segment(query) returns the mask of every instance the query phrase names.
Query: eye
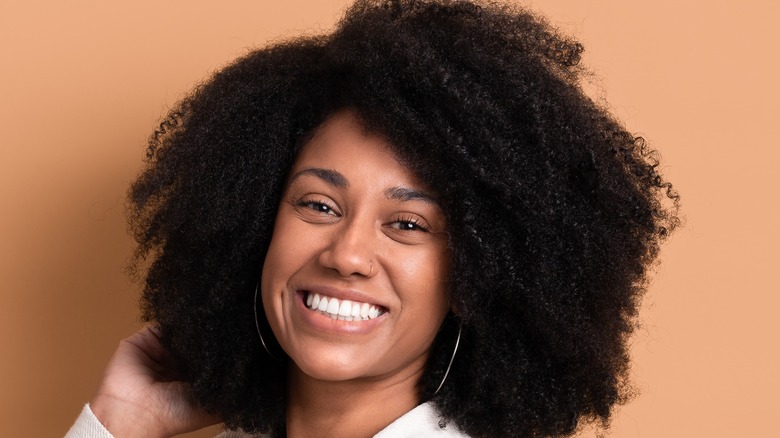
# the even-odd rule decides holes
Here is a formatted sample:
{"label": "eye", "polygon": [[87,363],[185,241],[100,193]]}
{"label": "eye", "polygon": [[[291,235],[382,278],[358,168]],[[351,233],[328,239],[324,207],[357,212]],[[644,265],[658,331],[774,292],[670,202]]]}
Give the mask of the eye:
{"label": "eye", "polygon": [[340,215],[333,203],[328,200],[318,197],[303,197],[293,202],[294,205],[299,212],[307,216],[324,216],[339,217]]}
{"label": "eye", "polygon": [[394,228],[403,231],[415,231],[426,232],[426,233],[430,231],[430,227],[426,225],[423,221],[418,218],[414,217],[404,217],[387,224],[392,228]]}
{"label": "eye", "polygon": [[297,205],[301,206],[306,207],[321,213],[330,214],[334,214],[333,209],[328,205],[324,203],[318,202],[311,201],[307,202],[302,202]]}

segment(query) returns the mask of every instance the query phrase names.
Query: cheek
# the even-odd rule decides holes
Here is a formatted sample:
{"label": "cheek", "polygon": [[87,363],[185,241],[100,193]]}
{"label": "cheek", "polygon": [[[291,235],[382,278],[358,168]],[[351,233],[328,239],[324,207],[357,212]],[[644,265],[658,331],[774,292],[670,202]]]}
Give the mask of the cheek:
{"label": "cheek", "polygon": [[269,302],[272,298],[286,282],[285,278],[289,278],[289,275],[294,268],[290,265],[293,259],[291,251],[298,247],[289,241],[289,224],[278,217],[269,247],[262,267],[261,288],[264,305],[269,312]]}
{"label": "cheek", "polygon": [[278,215],[272,238],[262,269],[261,289],[265,300],[280,292],[294,274],[303,268],[305,264],[317,254],[316,242],[323,240],[315,237],[298,219],[285,214],[285,208],[280,208],[280,214]]}
{"label": "cheek", "polygon": [[277,265],[281,265],[280,256],[284,253],[278,252],[279,245],[272,241],[265,258],[262,269],[261,278],[261,297],[266,316],[272,327],[274,326],[275,316],[280,310],[276,307],[274,298],[279,287],[278,283],[279,279],[280,270]]}
{"label": "cheek", "polygon": [[276,279],[273,274],[279,272],[277,265],[280,264],[279,256],[281,255],[277,249],[278,245],[275,245],[273,240],[267,252],[262,268],[261,275],[261,290],[263,298],[266,299],[273,287],[272,285]]}
{"label": "cheek", "polygon": [[447,314],[449,298],[445,286],[448,272],[448,260],[441,250],[402,257],[398,257],[399,262],[396,267],[400,282],[399,287],[417,296],[418,300],[425,301],[424,307],[429,311],[434,308],[438,313]]}

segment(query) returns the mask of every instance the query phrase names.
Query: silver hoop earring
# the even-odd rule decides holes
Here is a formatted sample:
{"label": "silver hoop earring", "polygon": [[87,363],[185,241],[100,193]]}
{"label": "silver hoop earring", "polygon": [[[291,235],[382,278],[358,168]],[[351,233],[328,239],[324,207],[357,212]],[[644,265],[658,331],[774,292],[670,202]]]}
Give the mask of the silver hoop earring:
{"label": "silver hoop earring", "polygon": [[459,324],[459,328],[458,333],[452,355],[450,359],[449,363],[442,379],[442,380],[435,391],[433,395],[434,397],[442,387],[450,371],[452,365],[459,346],[460,338],[461,340],[462,325]]}
{"label": "silver hoop earring", "polygon": [[282,361],[271,353],[266,344],[262,335],[259,325],[257,306],[257,301],[259,285],[258,281],[254,294],[254,305],[253,307],[254,311],[255,323],[258,335],[260,340],[263,347],[270,357],[278,361]]}

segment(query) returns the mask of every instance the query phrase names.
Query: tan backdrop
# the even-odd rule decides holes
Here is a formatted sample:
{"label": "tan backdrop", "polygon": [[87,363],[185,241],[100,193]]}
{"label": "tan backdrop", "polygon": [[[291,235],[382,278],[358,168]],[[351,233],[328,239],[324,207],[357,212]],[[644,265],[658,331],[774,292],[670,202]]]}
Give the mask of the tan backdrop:
{"label": "tan backdrop", "polygon": [[[145,140],[164,111],[197,82],[244,51],[276,37],[330,28],[346,0],[232,1],[219,6],[211,1],[165,1],[104,2],[74,1],[0,2],[0,419],[0,436],[62,436],[95,388],[103,366],[119,339],[137,329],[136,288],[121,271],[132,249],[123,224],[123,193],[140,166]],[[643,393],[616,414],[610,437],[704,437],[769,436],[777,433],[778,349],[780,290],[777,286],[779,178],[773,170],[779,157],[777,136],[780,69],[777,64],[780,15],[776,1],[655,1],[539,0],[529,4],[567,32],[577,35],[587,47],[586,63],[597,73],[591,88],[607,100],[632,131],[643,135],[662,153],[664,170],[683,196],[687,224],[666,246],[642,315],[643,328],[633,340],[635,382]],[[211,431],[193,436],[213,436]]]}

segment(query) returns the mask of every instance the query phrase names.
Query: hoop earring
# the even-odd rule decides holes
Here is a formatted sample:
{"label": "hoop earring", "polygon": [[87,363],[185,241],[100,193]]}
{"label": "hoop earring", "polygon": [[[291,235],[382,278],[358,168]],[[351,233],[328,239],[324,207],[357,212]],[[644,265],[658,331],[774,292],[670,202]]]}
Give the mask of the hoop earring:
{"label": "hoop earring", "polygon": [[452,355],[450,359],[449,363],[442,379],[442,380],[435,391],[433,395],[434,397],[442,387],[450,371],[452,365],[459,346],[460,339],[461,339],[462,326],[460,323],[458,333]]}
{"label": "hoop earring", "polygon": [[261,330],[259,326],[257,306],[257,301],[259,285],[259,280],[254,293],[254,305],[253,307],[256,327],[259,338],[263,347],[270,357],[277,361],[282,361],[271,353],[266,344],[262,335]]}

